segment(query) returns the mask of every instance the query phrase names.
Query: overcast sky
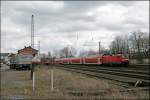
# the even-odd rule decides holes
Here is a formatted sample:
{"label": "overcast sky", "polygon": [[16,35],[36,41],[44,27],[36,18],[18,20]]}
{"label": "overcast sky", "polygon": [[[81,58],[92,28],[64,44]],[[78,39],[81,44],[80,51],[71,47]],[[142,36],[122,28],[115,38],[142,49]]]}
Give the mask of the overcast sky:
{"label": "overcast sky", "polygon": [[98,43],[100,40],[102,47],[108,48],[110,43],[116,35],[122,35],[127,34],[133,31],[140,30],[145,32],[149,32],[149,1],[127,1],[123,2],[119,1],[111,1],[107,2],[101,1],[56,1],[58,2],[50,1],[9,1],[2,1],[1,6],[1,52],[17,52],[18,49],[22,49],[25,46],[30,46],[30,33],[31,15],[34,14],[35,26],[35,48],[37,48],[38,41],[42,42],[41,43],[41,52],[45,52],[57,50],[61,49],[66,46],[72,46],[79,49],[79,51],[92,49],[93,50],[98,50]]}

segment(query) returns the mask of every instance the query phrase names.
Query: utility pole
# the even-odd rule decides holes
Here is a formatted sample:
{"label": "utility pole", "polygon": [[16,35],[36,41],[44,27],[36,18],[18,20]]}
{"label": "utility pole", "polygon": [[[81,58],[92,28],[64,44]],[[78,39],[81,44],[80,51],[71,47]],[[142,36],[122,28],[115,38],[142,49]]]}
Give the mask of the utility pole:
{"label": "utility pole", "polygon": [[[78,34],[77,32],[77,36],[76,45],[76,50],[78,47]],[[78,49],[77,51],[77,56],[78,54]]]}
{"label": "utility pole", "polygon": [[38,53],[40,56],[40,41],[38,41]]}
{"label": "utility pole", "polygon": [[[31,46],[34,50],[34,15],[32,15],[31,20]],[[35,79],[34,74],[34,63],[33,65],[31,61],[31,77],[33,84],[33,94],[34,92],[34,86],[35,82],[34,84]],[[32,50],[32,52],[33,52],[33,51]]]}
{"label": "utility pole", "polygon": [[100,54],[100,40],[99,42],[99,56]]}
{"label": "utility pole", "polygon": [[34,15],[32,15],[31,22],[31,47],[34,48]]}
{"label": "utility pole", "polygon": [[[148,45],[149,49],[148,52],[149,50],[148,57],[150,57],[150,31],[149,33],[149,44]],[[150,62],[149,63],[150,65]]]}
{"label": "utility pole", "polygon": [[[32,15],[31,20],[31,46],[34,50],[34,15]],[[34,67],[32,63],[31,62],[31,78],[33,81],[33,77]]]}

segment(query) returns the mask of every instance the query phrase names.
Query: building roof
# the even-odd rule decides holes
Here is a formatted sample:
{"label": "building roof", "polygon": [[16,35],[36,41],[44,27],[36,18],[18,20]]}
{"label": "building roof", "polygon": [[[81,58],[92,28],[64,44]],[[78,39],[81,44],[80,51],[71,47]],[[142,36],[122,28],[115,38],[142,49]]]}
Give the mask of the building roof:
{"label": "building roof", "polygon": [[30,46],[26,47],[26,46],[22,49],[18,50],[18,54],[33,54],[34,55],[38,53],[38,50],[34,49]]}

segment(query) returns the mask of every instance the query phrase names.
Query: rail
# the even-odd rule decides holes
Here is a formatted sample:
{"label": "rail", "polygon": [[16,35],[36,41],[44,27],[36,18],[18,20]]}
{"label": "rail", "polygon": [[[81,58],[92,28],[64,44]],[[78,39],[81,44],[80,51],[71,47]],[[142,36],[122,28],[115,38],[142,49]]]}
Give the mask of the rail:
{"label": "rail", "polygon": [[62,67],[68,70],[69,70],[80,73],[85,74],[89,76],[97,77],[99,78],[103,78],[116,81],[124,83],[128,83],[131,86],[136,86],[134,87],[140,86],[138,87],[145,86],[149,86],[150,80],[149,82],[150,77],[149,72],[148,70],[142,71],[140,69],[135,71],[130,69],[125,68],[123,68],[127,70],[119,69],[119,67],[106,67],[102,66],[104,67],[92,66],[88,66],[72,65],[59,65],[59,67]]}

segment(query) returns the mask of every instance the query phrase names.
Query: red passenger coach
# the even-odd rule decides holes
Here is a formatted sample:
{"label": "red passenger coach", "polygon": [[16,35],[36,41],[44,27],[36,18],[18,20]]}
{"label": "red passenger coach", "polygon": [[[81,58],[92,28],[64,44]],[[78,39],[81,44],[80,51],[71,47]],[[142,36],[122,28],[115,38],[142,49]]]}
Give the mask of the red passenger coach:
{"label": "red passenger coach", "polygon": [[100,60],[96,57],[92,57],[88,58],[83,58],[83,63],[86,64],[102,64],[97,60]]}
{"label": "red passenger coach", "polygon": [[62,63],[65,64],[69,64],[69,58],[63,58]]}
{"label": "red passenger coach", "polygon": [[70,61],[71,64],[82,64],[82,58],[71,58]]}
{"label": "red passenger coach", "polygon": [[77,58],[65,58],[55,59],[55,63],[58,64],[87,64],[85,65],[89,64],[90,66],[90,64],[99,65],[128,65],[129,64],[129,60],[124,58],[120,55],[114,55],[110,56],[112,55],[109,55],[105,56],[101,56],[91,57]]}
{"label": "red passenger coach", "polygon": [[55,62],[53,63],[58,64],[62,64],[61,61],[61,59],[55,59]]}

